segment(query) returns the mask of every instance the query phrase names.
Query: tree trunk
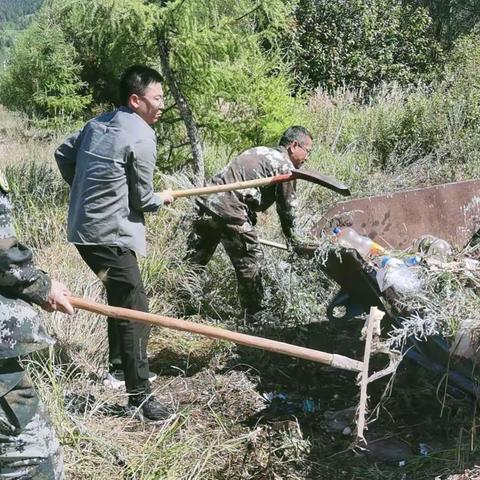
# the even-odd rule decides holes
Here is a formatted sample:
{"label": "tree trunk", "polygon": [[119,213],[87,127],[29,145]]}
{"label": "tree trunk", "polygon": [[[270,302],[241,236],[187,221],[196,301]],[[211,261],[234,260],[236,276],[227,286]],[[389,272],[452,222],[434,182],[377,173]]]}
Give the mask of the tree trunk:
{"label": "tree trunk", "polygon": [[162,70],[163,75],[178,108],[183,121],[185,125],[192,153],[194,174],[194,183],[197,185],[203,185],[205,176],[204,157],[199,130],[195,121],[190,107],[186,99],[183,95],[173,72],[170,66],[169,57],[169,47],[165,32],[162,30],[157,31],[157,42]]}

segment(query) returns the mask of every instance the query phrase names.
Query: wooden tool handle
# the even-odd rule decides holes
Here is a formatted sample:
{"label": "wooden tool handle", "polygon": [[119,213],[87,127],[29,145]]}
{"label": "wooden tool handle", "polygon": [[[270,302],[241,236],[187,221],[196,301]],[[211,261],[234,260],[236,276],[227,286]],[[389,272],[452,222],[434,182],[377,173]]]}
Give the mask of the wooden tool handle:
{"label": "wooden tool handle", "polygon": [[288,251],[288,249],[287,245],[272,241],[260,238],[259,237],[258,242],[263,245],[272,247],[283,250]]}
{"label": "wooden tool handle", "polygon": [[272,177],[262,178],[240,182],[236,182],[227,184],[215,185],[205,187],[201,187],[184,190],[173,191],[171,195],[175,198],[206,195],[217,193],[250,188],[265,186],[280,183],[294,179],[295,177],[290,171],[289,173],[277,175]]}
{"label": "wooden tool handle", "polygon": [[156,325],[172,329],[194,333],[212,338],[230,341],[239,344],[305,359],[351,371],[362,371],[362,362],[339,355],[335,355],[286,343],[231,331],[220,328],[159,315],[118,307],[108,306],[76,297],[70,297],[70,302],[74,307],[109,317]]}

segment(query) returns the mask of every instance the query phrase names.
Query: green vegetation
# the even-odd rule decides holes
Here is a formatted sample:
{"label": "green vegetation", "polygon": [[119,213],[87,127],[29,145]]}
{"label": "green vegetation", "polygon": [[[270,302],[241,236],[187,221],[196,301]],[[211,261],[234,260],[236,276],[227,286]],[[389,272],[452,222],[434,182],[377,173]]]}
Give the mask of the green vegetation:
{"label": "green vegetation", "polygon": [[12,64],[3,77],[2,90],[2,95],[6,103],[12,108],[25,111],[31,115],[43,115],[63,121],[79,115],[90,101],[90,96],[80,94],[83,86],[79,76],[80,67],[75,61],[77,57],[76,51],[65,39],[62,30],[50,20],[44,23],[34,23],[24,36],[17,42],[12,57]]}
{"label": "green vegetation", "polygon": [[[68,192],[53,163],[53,149],[86,117],[113,106],[116,77],[125,66],[142,61],[160,69],[166,60],[201,132],[206,175],[213,174],[244,147],[275,141],[285,126],[298,122],[313,130],[315,145],[308,167],[334,176],[350,184],[356,197],[480,176],[480,39],[477,2],[470,0],[416,2],[381,0],[343,2],[216,0],[145,2],[138,0],[48,0],[37,18],[16,43],[9,68],[1,78],[0,99],[5,106],[22,114],[0,109],[0,154],[13,191],[19,237],[35,248],[37,263],[70,287],[75,294],[103,302],[101,286],[64,238]],[[394,418],[383,412],[370,429],[382,437],[403,436],[415,451],[419,442],[440,441],[436,453],[427,457],[413,456],[403,471],[395,464],[365,464],[351,457],[351,438],[325,431],[324,411],[348,407],[357,401],[353,378],[303,362],[170,331],[156,330],[151,343],[152,368],[162,375],[154,386],[161,399],[172,404],[180,416],[161,427],[144,426],[107,413],[125,398],[100,386],[106,363],[105,319],[79,311],[72,320],[57,314],[47,316],[48,327],[59,342],[48,358],[37,356],[29,367],[51,412],[64,448],[69,479],[238,479],[242,478],[339,479],[432,478],[467,469],[480,453],[476,444],[476,418],[459,399],[440,405],[424,371],[399,372],[399,382],[384,405]],[[147,220],[149,255],[141,264],[153,312],[177,317],[193,312],[191,320],[235,329],[240,327],[233,269],[221,249],[201,275],[183,262],[192,204],[181,200]],[[270,310],[282,320],[267,336],[311,347],[359,357],[359,333],[324,323],[326,305],[337,288],[306,260],[292,259],[289,253],[266,250],[266,287]],[[187,133],[172,92],[168,91],[168,109],[160,124],[157,188],[189,186],[190,152],[183,146]],[[259,392],[286,392],[320,401],[318,410],[309,416],[302,411],[273,422],[258,419],[265,404]],[[299,184],[302,223],[306,231],[339,196],[324,189]],[[266,238],[282,241],[274,210],[259,216],[259,231]],[[370,392],[372,405],[379,401],[385,385],[381,383]],[[162,41],[169,53],[162,58]],[[452,299],[445,289],[445,303]]]}
{"label": "green vegetation", "polygon": [[[400,156],[415,142],[419,157],[431,150],[433,144],[445,136],[427,118],[433,111],[430,99],[447,115],[449,106],[443,103],[440,82],[454,41],[472,30],[478,14],[476,4],[465,1],[451,2],[451,9],[442,8],[439,2],[418,3],[392,0],[357,0],[353,2],[263,0],[259,2],[206,0],[159,2],[96,0],[50,0],[44,4],[39,16],[16,45],[9,68],[0,81],[0,99],[7,107],[23,111],[54,124],[87,117],[115,103],[116,79],[125,67],[134,63],[145,63],[162,68],[166,76],[168,109],[157,128],[162,141],[160,154],[172,168],[187,165],[193,159],[193,170],[201,179],[204,169],[202,154],[193,147],[202,141],[221,149],[228,156],[252,144],[273,143],[286,126],[306,121],[305,98],[316,87],[333,96],[339,88],[354,91],[359,104],[374,102],[382,83],[398,83],[404,87],[401,96],[408,106],[399,105],[403,118],[391,125],[381,125],[381,134],[375,146],[383,164],[393,148]],[[425,127],[416,122],[419,118],[427,120]],[[188,110],[180,108],[182,97]],[[419,131],[413,131],[411,119]],[[439,94],[431,96],[432,88]]]}
{"label": "green vegetation", "polygon": [[0,0],[0,68],[4,69],[8,61],[10,51],[15,42],[19,32],[23,31],[30,23],[34,15],[42,5],[43,0]]}
{"label": "green vegetation", "polygon": [[430,17],[426,8],[396,0],[357,0],[345,2],[334,2],[327,0],[299,0],[296,11],[297,27],[293,30],[289,55],[293,64],[293,70],[311,89],[319,86],[330,91],[341,85],[368,90],[384,82],[396,81],[403,84],[409,84],[432,80],[437,64],[436,60],[441,54],[441,47],[434,37]]}
{"label": "green vegetation", "polygon": [[433,29],[435,37],[439,41],[447,48],[451,48],[456,39],[469,33],[475,26],[480,19],[480,5],[478,1],[474,0],[421,0],[420,2],[414,1],[408,2],[414,5],[424,5],[428,10],[433,22]]}
{"label": "green vegetation", "polygon": [[[271,43],[283,31],[290,7],[288,3],[277,0],[266,0],[253,7],[249,0],[224,2],[199,0],[188,2],[170,2],[164,8],[138,0],[109,1],[89,0],[85,2],[52,0],[46,3],[38,18],[28,30],[13,52],[11,66],[1,81],[1,101],[6,106],[51,119],[76,116],[115,103],[116,79],[122,70],[133,63],[146,63],[158,67],[161,55],[157,39],[161,35],[169,49],[163,56],[174,73],[174,81],[190,106],[196,123],[201,126],[203,137],[215,144],[229,145],[234,152],[253,143],[273,142],[289,124],[299,121],[297,102],[290,96],[292,87],[278,50],[273,45],[266,51],[260,47],[268,39]],[[159,127],[159,135],[166,140],[163,152],[176,164],[185,162],[188,154],[180,146],[185,143],[185,130],[171,96],[166,101],[170,106]]]}
{"label": "green vegetation", "polygon": [[9,22],[21,29],[25,27],[31,15],[38,11],[44,0],[0,0],[0,23],[3,24]]}

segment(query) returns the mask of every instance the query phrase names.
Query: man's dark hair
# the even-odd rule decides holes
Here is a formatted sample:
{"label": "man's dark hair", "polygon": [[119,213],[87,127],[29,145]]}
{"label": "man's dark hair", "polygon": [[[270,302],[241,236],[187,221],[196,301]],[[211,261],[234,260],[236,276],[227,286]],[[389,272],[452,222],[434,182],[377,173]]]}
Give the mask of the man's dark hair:
{"label": "man's dark hair", "polygon": [[312,134],[303,126],[291,126],[284,132],[279,141],[279,145],[286,147],[293,142],[296,141],[301,144],[302,144],[306,137],[308,137],[313,140]]}
{"label": "man's dark hair", "polygon": [[160,73],[153,69],[142,65],[134,65],[125,70],[120,77],[119,88],[119,96],[120,104],[126,106],[128,105],[128,100],[131,94],[143,95],[150,84],[163,82],[163,78]]}

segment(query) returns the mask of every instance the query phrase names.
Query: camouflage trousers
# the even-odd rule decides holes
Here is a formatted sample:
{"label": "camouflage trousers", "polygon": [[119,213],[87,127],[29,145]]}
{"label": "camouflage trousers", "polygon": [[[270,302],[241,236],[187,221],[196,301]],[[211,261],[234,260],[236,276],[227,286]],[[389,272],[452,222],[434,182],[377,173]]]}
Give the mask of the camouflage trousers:
{"label": "camouflage trousers", "polygon": [[205,265],[210,261],[219,243],[223,246],[233,265],[236,274],[240,303],[247,314],[253,314],[261,310],[264,293],[262,278],[263,251],[258,242],[258,236],[252,224],[246,221],[243,225],[229,224],[220,219],[205,214],[199,216],[193,221],[192,230],[188,239],[188,251],[187,260],[194,264]]}
{"label": "camouflage trousers", "polygon": [[[60,480],[64,478],[63,469],[63,460],[59,443],[52,426],[46,414],[44,407],[38,398],[25,372],[23,372],[19,381],[7,392],[0,397],[0,480],[9,479]],[[1,367],[7,362],[3,359],[0,363],[0,389],[4,386],[9,384],[12,374]],[[16,375],[22,372],[17,370]]]}

